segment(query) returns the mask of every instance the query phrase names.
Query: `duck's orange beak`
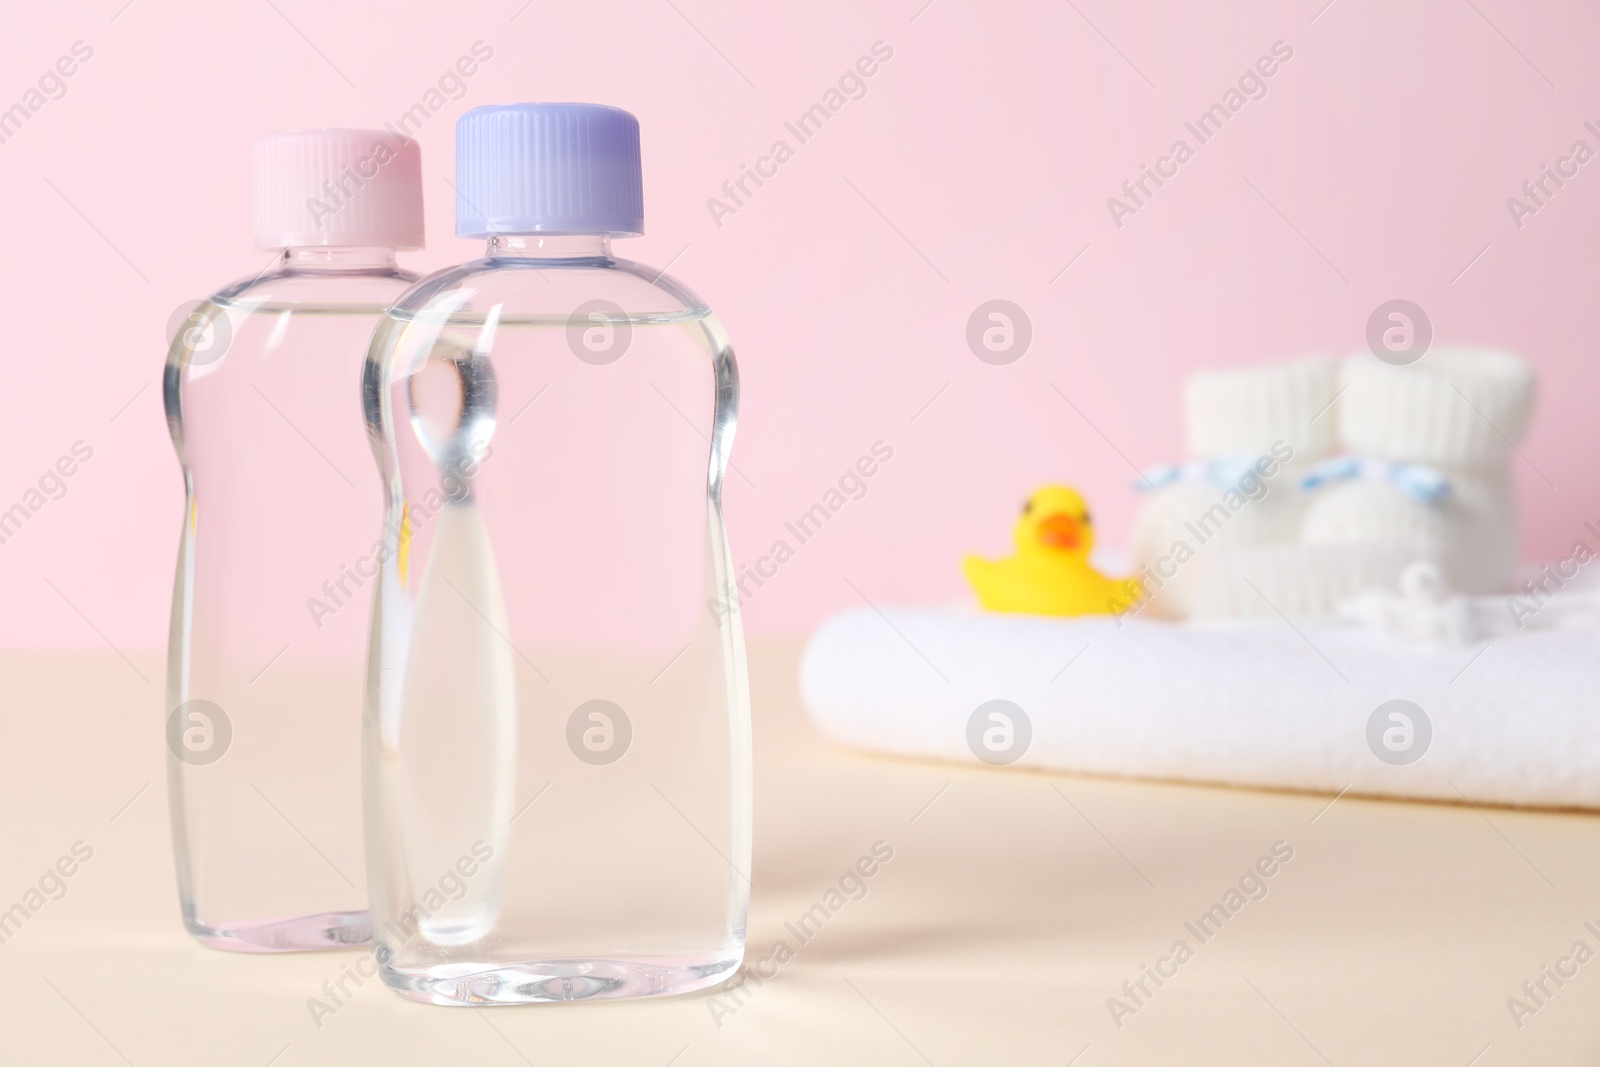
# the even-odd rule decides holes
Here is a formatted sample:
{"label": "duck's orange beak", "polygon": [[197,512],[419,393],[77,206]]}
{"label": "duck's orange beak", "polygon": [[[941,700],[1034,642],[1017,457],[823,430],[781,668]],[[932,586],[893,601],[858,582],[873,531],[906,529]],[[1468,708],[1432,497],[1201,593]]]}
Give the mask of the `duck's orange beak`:
{"label": "duck's orange beak", "polygon": [[1083,526],[1080,520],[1074,516],[1063,514],[1055,514],[1042,519],[1037,525],[1037,538],[1040,543],[1048,547],[1071,551],[1076,550],[1081,546],[1083,538]]}

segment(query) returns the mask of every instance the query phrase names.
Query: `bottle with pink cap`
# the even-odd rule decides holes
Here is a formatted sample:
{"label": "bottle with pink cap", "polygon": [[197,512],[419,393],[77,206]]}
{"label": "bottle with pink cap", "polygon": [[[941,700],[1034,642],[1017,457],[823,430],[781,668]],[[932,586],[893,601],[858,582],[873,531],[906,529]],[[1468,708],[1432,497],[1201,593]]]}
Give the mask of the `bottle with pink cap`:
{"label": "bottle with pink cap", "polygon": [[457,235],[487,241],[484,257],[424,278],[381,319],[369,352],[363,396],[388,504],[372,634],[364,740],[368,861],[377,967],[391,989],[425,1003],[482,1005],[663,995],[705,988],[734,974],[744,954],[751,851],[750,718],[739,602],[760,589],[736,585],[721,513],[739,390],[732,349],[707,304],[663,271],[616,257],[611,241],[644,232],[639,122],[625,110],[590,104],[540,104],[477,107],[457,123]]}
{"label": "bottle with pink cap", "polygon": [[361,362],[374,322],[417,277],[396,267],[395,252],[423,246],[419,148],[381,131],[308,130],[273,134],[258,140],[253,149],[255,243],[277,251],[260,272],[174,313],[164,383],[166,415],[187,490],[171,617],[166,716],[171,814],[182,918],[192,935],[214,948],[267,952],[349,946],[370,940],[363,857],[359,748],[365,632],[379,549],[371,522],[380,492],[359,412]]}

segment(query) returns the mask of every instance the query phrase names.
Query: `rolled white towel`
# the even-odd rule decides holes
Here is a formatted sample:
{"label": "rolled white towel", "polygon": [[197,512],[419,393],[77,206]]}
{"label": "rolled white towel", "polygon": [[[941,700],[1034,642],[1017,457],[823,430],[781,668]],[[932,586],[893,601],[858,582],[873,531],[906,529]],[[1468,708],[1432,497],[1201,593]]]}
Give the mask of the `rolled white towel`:
{"label": "rolled white towel", "polygon": [[[814,635],[801,664],[801,690],[810,716],[825,733],[846,744],[873,751],[981,765],[977,752],[991,740],[1013,744],[1014,765],[1060,771],[1307,790],[1535,806],[1600,808],[1600,666],[1593,628],[1531,628],[1499,637],[1487,656],[1472,646],[1403,645],[1386,633],[1330,622],[1236,624],[1224,627],[1096,618],[1065,619],[887,607],[854,609],[827,620]],[[1393,726],[1384,706],[1397,699],[1411,702],[1427,721],[1410,712],[1416,747],[1404,754],[1385,748]],[[1028,719],[991,720],[979,709],[993,700],[1009,701]],[[1471,664],[1470,684],[1451,684]]]}

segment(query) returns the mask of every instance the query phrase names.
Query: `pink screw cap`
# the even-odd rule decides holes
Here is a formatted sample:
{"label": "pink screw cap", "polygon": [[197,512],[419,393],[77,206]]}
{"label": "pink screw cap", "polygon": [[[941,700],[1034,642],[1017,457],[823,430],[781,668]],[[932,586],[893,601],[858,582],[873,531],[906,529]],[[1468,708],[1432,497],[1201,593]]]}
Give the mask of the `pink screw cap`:
{"label": "pink screw cap", "polygon": [[415,140],[403,141],[386,131],[354,129],[280,131],[257,139],[252,149],[255,246],[262,248],[293,246],[371,246],[416,249],[424,246],[420,150]]}

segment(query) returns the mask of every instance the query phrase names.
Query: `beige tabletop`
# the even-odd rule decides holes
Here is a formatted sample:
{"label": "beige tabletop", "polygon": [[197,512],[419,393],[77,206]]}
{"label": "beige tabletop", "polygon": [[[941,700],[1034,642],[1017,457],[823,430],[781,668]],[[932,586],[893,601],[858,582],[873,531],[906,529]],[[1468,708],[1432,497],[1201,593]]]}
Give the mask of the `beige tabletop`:
{"label": "beige tabletop", "polygon": [[[1600,822],[1595,817],[1114,781],[884,759],[837,750],[808,726],[795,693],[796,643],[755,643],[751,653],[756,726],[756,833],[748,963],[769,962],[742,990],[649,1001],[456,1010],[409,1003],[367,980],[334,1015],[314,1020],[306,1002],[360,958],[356,952],[244,957],[196,945],[179,927],[166,808],[159,663],[138,657],[0,659],[4,731],[0,754],[5,844],[0,860],[0,910],[23,901],[33,913],[0,947],[0,1065],[88,1065],[607,1064],[689,1067],[706,1064],[1442,1065],[1593,1064],[1600,1053],[1600,884]],[[892,854],[851,898],[829,892],[874,847]],[[65,855],[64,895],[24,898]]]}

